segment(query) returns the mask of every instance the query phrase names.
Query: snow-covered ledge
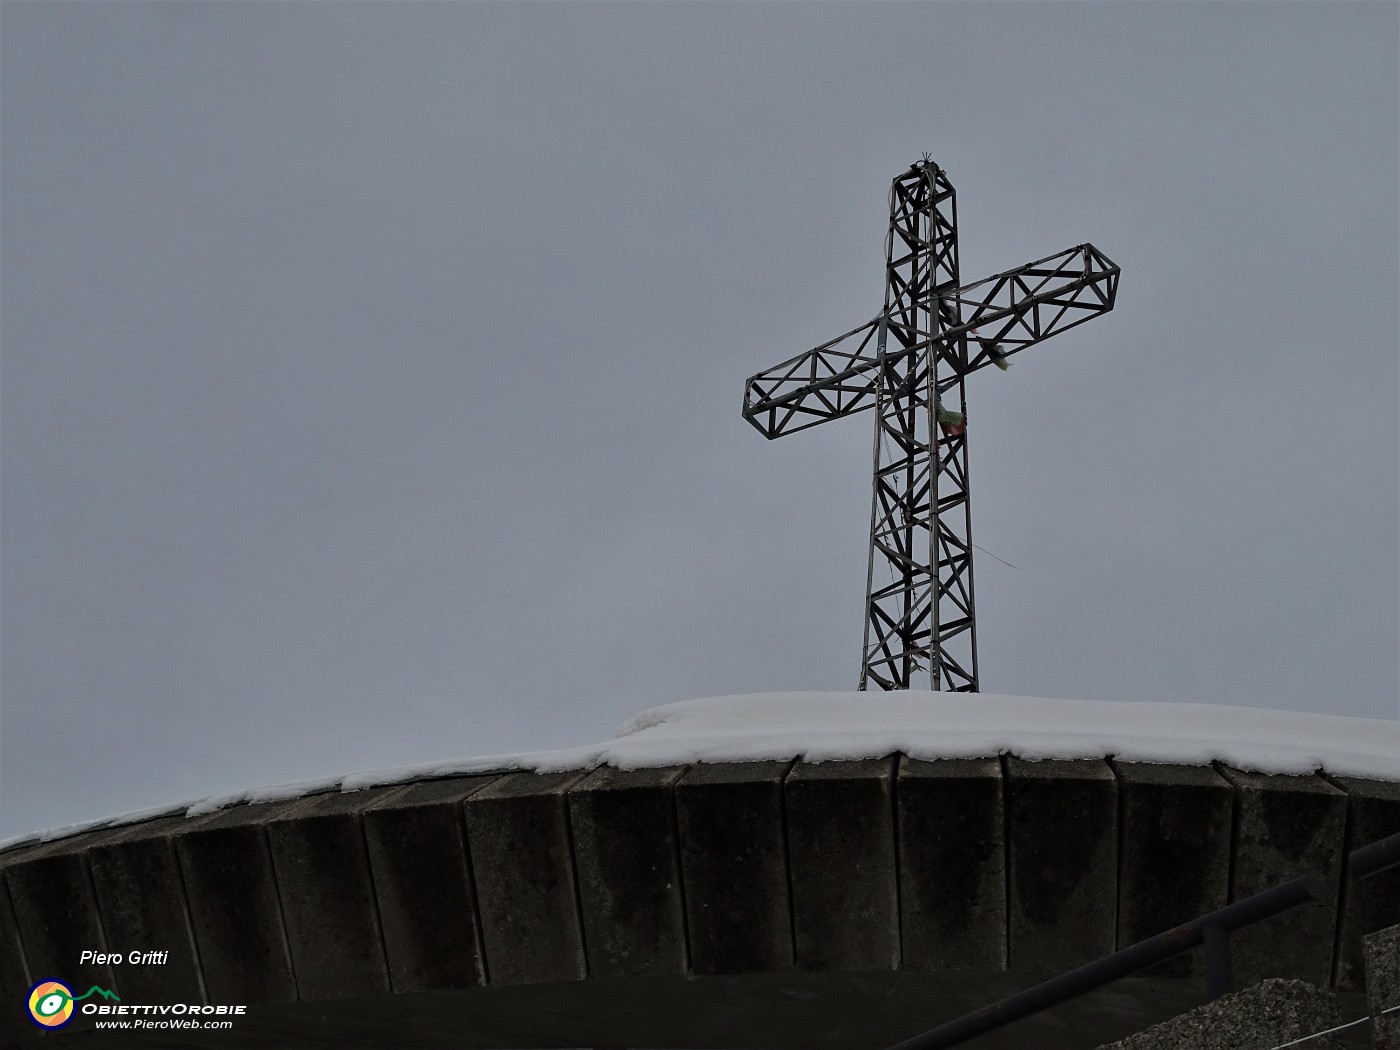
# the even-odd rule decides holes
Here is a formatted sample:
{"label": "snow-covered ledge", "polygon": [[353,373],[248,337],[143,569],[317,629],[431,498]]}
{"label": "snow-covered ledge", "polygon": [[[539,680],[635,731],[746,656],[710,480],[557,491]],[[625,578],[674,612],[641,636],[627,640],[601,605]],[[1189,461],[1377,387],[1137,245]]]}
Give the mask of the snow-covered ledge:
{"label": "snow-covered ledge", "polygon": [[[35,973],[95,984],[136,1001],[257,1003],[268,1032],[316,1025],[322,1008],[300,1004],[336,1000],[337,1014],[357,1029],[402,1022],[386,993],[456,992],[456,1014],[419,1025],[458,1032],[470,1004],[517,1003],[509,1023],[559,1016],[561,987],[579,982],[674,979],[681,990],[705,978],[694,1016],[724,1016],[730,990],[749,996],[748,1018],[770,1017],[785,995],[814,973],[864,979],[885,972],[920,983],[919,1002],[941,1002],[954,1014],[983,1004],[995,982],[1065,971],[1302,874],[1319,874],[1325,883],[1321,899],[1241,933],[1233,945],[1236,978],[1246,984],[1274,976],[1352,992],[1359,987],[1363,937],[1394,922],[1395,881],[1344,882],[1345,856],[1400,830],[1400,724],[1362,719],[1184,703],[1101,702],[930,693],[759,694],[664,705],[628,721],[612,741],[555,751],[431,763],[255,790],[62,830],[0,853],[0,993],[19,1001]],[[695,1038],[692,1022],[669,1007],[649,1011],[628,1045],[683,1045]],[[96,943],[171,951],[168,965],[135,969],[80,959]],[[613,1031],[620,1008],[583,998],[568,1030]],[[1156,992],[1128,996],[1135,1020],[1099,1042],[1148,1027],[1165,1016]],[[1199,978],[1201,955],[1176,960],[1152,982]],[[505,989],[536,988],[540,999],[491,998]],[[626,1002],[672,1002],[637,989]],[[0,1017],[0,1041],[24,1019]],[[803,1042],[827,1029],[808,1016]],[[951,997],[972,990],[972,1000],[955,1010]]]}
{"label": "snow-covered ledge", "polygon": [[1116,702],[911,691],[879,693],[772,693],[687,701],[650,709],[626,723],[601,753],[607,763],[623,768],[701,761],[755,760],[802,757],[810,761],[879,757],[896,751],[920,759],[991,757],[1007,753],[1029,760],[1115,757],[1122,761],[1203,765],[1216,761],[1250,772],[1309,774],[1316,772],[1400,781],[1400,722],[1197,703]]}
{"label": "snow-covered ledge", "polygon": [[612,741],[558,750],[463,758],[264,787],[52,829],[0,842],[0,849],[183,812],[192,817],[240,803],[277,801],[330,790],[352,791],[432,777],[524,769],[546,773],[609,765],[622,770],[708,762],[740,762],[801,758],[810,762],[881,757],[898,751],[914,759],[981,758],[1010,754],[1029,761],[1110,757],[1123,762],[1207,765],[1217,761],[1247,772],[1304,775],[1318,772],[1400,783],[1400,722],[1203,703],[1081,700],[919,691],[893,692],[788,692],[729,696],[682,701],[650,709],[625,722]]}

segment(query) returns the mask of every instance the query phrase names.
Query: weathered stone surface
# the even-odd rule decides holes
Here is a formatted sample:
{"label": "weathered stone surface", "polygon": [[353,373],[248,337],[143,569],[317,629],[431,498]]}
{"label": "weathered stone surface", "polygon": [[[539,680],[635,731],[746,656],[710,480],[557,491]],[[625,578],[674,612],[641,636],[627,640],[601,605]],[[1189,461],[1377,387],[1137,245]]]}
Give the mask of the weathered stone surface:
{"label": "weathered stone surface", "polygon": [[329,1000],[391,991],[360,812],[392,789],[364,792],[330,793],[311,797],[262,818],[266,821],[285,928],[299,995],[302,1000]]}
{"label": "weathered stone surface", "polygon": [[797,762],[788,773],[784,785],[793,913],[796,967],[809,970],[874,970],[898,968],[900,959],[893,800],[895,756],[863,761]]}
{"label": "weathered stone surface", "polygon": [[1371,1017],[1375,1050],[1400,1050],[1400,925],[1363,937],[1364,978],[1366,990],[1368,1011]]}
{"label": "weathered stone surface", "polygon": [[[1362,941],[1367,934],[1400,924],[1400,868],[1394,868],[1365,879],[1349,879],[1342,888],[1340,934],[1334,984],[1340,990],[1359,990],[1365,986]],[[1347,793],[1348,812],[1346,854],[1400,831],[1400,784],[1351,778],[1332,778],[1333,782]]]}
{"label": "weathered stone surface", "polygon": [[[936,1021],[927,1004],[946,1019],[1112,949],[1114,931],[1125,944],[1217,906],[1228,797],[1240,832],[1231,847],[1236,899],[1318,869],[1338,873],[1343,852],[1390,831],[1397,791],[1387,785],[1096,762],[915,762],[892,757],[874,762],[702,764],[690,770],[493,774],[231,809],[199,820],[163,819],[0,852],[0,993],[21,996],[39,975],[25,964],[31,935],[35,954],[74,960],[82,947],[168,949],[177,963],[182,875],[189,919],[213,1001],[259,1004],[238,1045],[272,1045],[276,1017],[298,1029],[297,1045],[323,1045],[333,1019],[337,1045],[415,1045],[539,1046],[574,1039],[560,1032],[614,1030],[618,1018],[590,1015],[603,994],[688,994],[696,981],[718,981],[696,1018],[767,971],[777,998],[819,995],[804,982],[836,978],[882,982],[891,1002],[925,980],[926,990],[884,1046]],[[1161,1005],[1201,982],[1134,978],[1099,997],[1104,1016],[1088,1017],[1084,1003],[1050,1011],[1006,1044],[1044,1050],[1070,1046],[1115,1039],[1169,1015]],[[1397,906],[1394,894],[1356,894],[1303,934],[1274,941],[1269,953],[1313,965],[1319,952]],[[476,995],[532,995],[529,1018],[501,1007],[490,1033],[464,1033],[452,1005]],[[684,1045],[690,1030],[654,1004],[630,1045]],[[855,1021],[791,1032],[793,1045],[853,1045]],[[330,994],[349,998],[333,1003],[298,1003],[293,958]],[[124,966],[96,983],[130,998],[199,999],[124,987]],[[317,958],[370,970],[373,981],[355,972],[314,975]],[[1235,934],[1237,976],[1248,978],[1248,930]],[[683,933],[689,933],[693,971],[685,975]],[[1352,838],[1341,845],[1340,805]],[[88,1038],[77,1025],[58,1041]],[[1104,940],[1086,951],[1075,935]]]}
{"label": "weathered stone surface", "polygon": [[784,971],[793,965],[792,928],[783,822],[782,784],[791,762],[703,764],[692,767],[674,786],[691,965],[694,973],[710,975]]}
{"label": "weathered stone surface", "polygon": [[1331,983],[1338,892],[1343,856],[1347,796],[1320,777],[1257,774],[1221,767],[1221,771],[1236,789],[1236,832],[1233,847],[1231,901],[1240,900],[1301,876],[1321,873],[1328,884],[1324,898],[1234,932],[1231,939],[1234,976],[1239,988],[1273,977],[1301,980],[1325,987]]}
{"label": "weathered stone surface", "polygon": [[920,761],[901,756],[896,787],[902,967],[913,971],[974,966],[1004,968],[1006,964],[1006,866],[1002,766],[997,759]]}
{"label": "weathered stone surface", "polygon": [[110,836],[108,831],[97,831],[0,855],[0,872],[7,882],[31,982],[51,979],[64,982],[78,994],[94,985],[124,994],[112,967],[107,965],[80,964],[81,951],[88,949],[105,953],[113,950],[104,937],[83,849]]}
{"label": "weathered stone surface", "polygon": [[[1136,763],[1114,763],[1120,798],[1120,839],[1117,948],[1124,948],[1228,904],[1233,793],[1231,785],[1210,767]],[[1205,968],[1204,948],[1200,948],[1142,972],[1144,976],[1204,976]]]}
{"label": "weathered stone surface", "polygon": [[599,978],[685,973],[688,964],[673,788],[688,767],[676,766],[626,771],[601,766],[569,789],[568,799],[589,976]]}
{"label": "weathered stone surface", "polygon": [[139,1003],[202,1003],[206,1002],[186,906],[183,882],[170,837],[187,823],[183,815],[137,824],[105,839],[86,853],[105,936],[115,952],[167,951],[165,961],[159,965],[124,964],[116,968],[122,998]]}
{"label": "weathered stone surface", "polygon": [[[1267,1050],[1340,1025],[1340,1015],[1335,994],[1297,980],[1268,979],[1247,989],[1223,997],[1137,1035],[1099,1048],[1099,1050]],[[1341,1050],[1341,1042],[1334,1034],[1307,1040],[1307,1050]]]}
{"label": "weathered stone surface", "polygon": [[294,805],[286,802],[235,807],[192,820],[174,837],[184,881],[188,906],[209,1002],[217,1003],[257,1003],[295,1000],[297,996],[270,849],[262,816]]}
{"label": "weathered stone surface", "polygon": [[1117,898],[1117,782],[1105,760],[1027,762],[1010,756],[1006,759],[1009,841],[1009,966],[1017,971],[1062,971],[1114,952]]}
{"label": "weathered stone surface", "polygon": [[[10,1008],[0,1009],[0,1046],[27,1034],[31,1026],[27,1020],[23,1003],[33,983],[25,966],[17,921],[5,878],[0,874],[0,1000]],[[0,854],[0,864],[5,859]]]}
{"label": "weathered stone surface", "polygon": [[475,894],[461,806],[463,800],[495,781],[494,775],[427,781],[394,790],[364,810],[364,828],[392,985],[395,993],[470,987],[486,983],[477,919]]}
{"label": "weathered stone surface", "polygon": [[507,774],[465,800],[464,805],[481,922],[481,931],[489,981],[495,985],[577,980],[587,976],[564,792],[586,774],[575,772],[547,774],[520,772]]}

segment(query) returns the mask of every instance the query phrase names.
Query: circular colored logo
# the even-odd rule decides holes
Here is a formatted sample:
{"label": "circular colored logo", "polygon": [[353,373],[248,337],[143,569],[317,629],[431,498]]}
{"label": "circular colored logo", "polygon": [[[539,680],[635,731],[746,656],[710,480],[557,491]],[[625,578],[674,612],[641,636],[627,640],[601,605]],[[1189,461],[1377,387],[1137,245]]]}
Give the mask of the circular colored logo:
{"label": "circular colored logo", "polygon": [[28,998],[28,1006],[31,1017],[35,1023],[47,1028],[59,1028],[70,1021],[74,1010],[73,996],[70,989],[61,982],[49,980],[36,983],[31,989]]}

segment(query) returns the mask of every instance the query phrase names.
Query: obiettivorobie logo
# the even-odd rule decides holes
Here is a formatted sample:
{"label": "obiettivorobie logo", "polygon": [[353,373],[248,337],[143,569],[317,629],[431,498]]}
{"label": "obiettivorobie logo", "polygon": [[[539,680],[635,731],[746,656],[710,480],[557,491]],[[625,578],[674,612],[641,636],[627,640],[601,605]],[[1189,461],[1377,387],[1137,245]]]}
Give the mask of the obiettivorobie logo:
{"label": "obiettivorobie logo", "polygon": [[[27,1005],[31,1021],[45,1029],[58,1029],[69,1023],[77,1013],[93,1019],[97,1028],[174,1029],[192,1028],[225,1029],[233,1027],[232,1017],[246,1015],[247,1004],[198,1004],[183,1002],[160,1004],[133,1004],[124,1002],[114,991],[94,985],[81,995],[74,995],[70,986],[61,981],[50,979],[33,984],[28,994]],[[212,1014],[215,1019],[204,1019]]]}
{"label": "obiettivorobie logo", "polygon": [[74,1003],[99,994],[103,999],[120,1002],[119,997],[112,991],[94,985],[82,995],[74,996],[69,988],[60,981],[46,980],[33,985],[28,996],[28,1007],[31,1019],[37,1024],[45,1028],[53,1029],[61,1027],[70,1021],[74,1012]]}

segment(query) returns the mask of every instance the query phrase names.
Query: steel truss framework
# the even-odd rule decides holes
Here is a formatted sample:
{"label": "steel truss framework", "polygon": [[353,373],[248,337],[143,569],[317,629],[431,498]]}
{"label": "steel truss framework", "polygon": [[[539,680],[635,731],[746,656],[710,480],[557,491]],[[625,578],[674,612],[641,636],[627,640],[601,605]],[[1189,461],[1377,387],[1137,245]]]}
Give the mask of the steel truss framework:
{"label": "steel truss framework", "polygon": [[1120,268],[1088,243],[968,285],[960,285],[955,192],[944,171],[926,157],[892,180],[884,310],[866,324],[749,379],[742,414],[770,440],[873,407],[876,411],[873,493],[867,585],[867,610],[859,688],[909,689],[927,672],[932,689],[977,692],[978,678],[967,446],[965,434],[935,425],[938,405],[966,413],[965,379],[970,374],[1112,309]]}

